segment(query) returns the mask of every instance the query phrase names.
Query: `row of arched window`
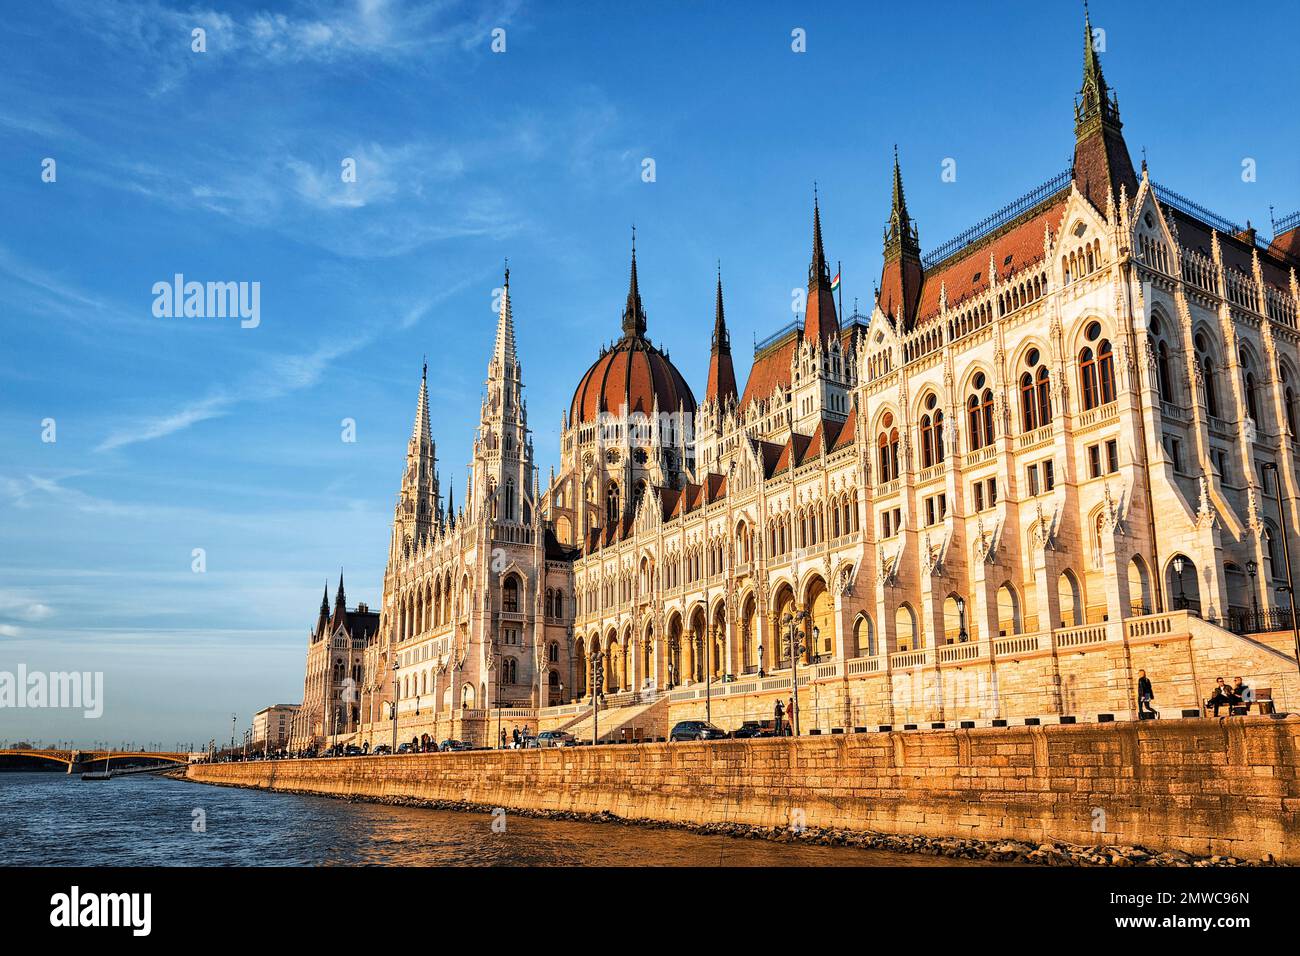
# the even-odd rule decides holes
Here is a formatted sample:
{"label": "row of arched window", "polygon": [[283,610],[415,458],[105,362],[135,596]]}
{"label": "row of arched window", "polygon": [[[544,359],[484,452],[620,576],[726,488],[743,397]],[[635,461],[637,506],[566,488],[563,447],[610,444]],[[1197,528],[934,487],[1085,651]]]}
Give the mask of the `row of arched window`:
{"label": "row of arched window", "polygon": [[[1113,349],[1109,340],[1103,337],[1101,324],[1093,321],[1085,331],[1086,343],[1079,352],[1078,362],[1082,408],[1089,411],[1117,400],[1117,384]],[[1029,348],[1018,381],[1022,431],[1027,433],[1051,424],[1054,416],[1050,370],[1038,348]],[[980,371],[972,378],[970,391],[965,401],[968,452],[990,445],[997,436],[994,393],[986,374]],[[945,461],[944,416],[936,395],[932,392],[925,397],[920,421],[920,461],[923,469]],[[880,483],[892,481],[900,476],[900,433],[893,413],[887,410],[881,418],[876,445],[877,478]]]}

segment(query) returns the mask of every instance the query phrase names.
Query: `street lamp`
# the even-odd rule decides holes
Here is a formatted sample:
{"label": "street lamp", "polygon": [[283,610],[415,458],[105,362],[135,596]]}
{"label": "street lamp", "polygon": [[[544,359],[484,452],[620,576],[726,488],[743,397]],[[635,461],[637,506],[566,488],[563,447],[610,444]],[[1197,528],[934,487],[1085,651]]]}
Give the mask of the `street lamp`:
{"label": "street lamp", "polygon": [[1258,567],[1257,562],[1252,559],[1247,562],[1247,571],[1251,581],[1251,591],[1253,616],[1254,630],[1259,631],[1260,621],[1258,599],[1255,581],[1257,575]]}
{"label": "street lamp", "polygon": [[593,653],[592,660],[593,681],[592,694],[593,724],[593,745],[597,745],[599,741],[598,722],[599,701],[604,670],[603,657],[603,652],[598,650]]}
{"label": "street lamp", "polygon": [[231,748],[232,757],[235,746],[235,734],[237,718],[237,714],[232,714],[232,725]]}
{"label": "street lamp", "polygon": [[1276,462],[1271,461],[1263,463],[1263,471],[1272,471],[1274,475],[1274,491],[1279,514],[1279,523],[1282,529],[1281,535],[1284,555],[1288,595],[1297,664],[1300,665],[1300,624],[1298,620],[1288,538],[1286,531],[1287,518],[1282,505],[1280,489],[1280,477]]}
{"label": "street lamp", "polygon": [[792,711],[791,718],[794,736],[799,736],[798,703],[798,684],[797,673],[798,657],[806,647],[802,641],[806,634],[797,626],[810,619],[808,612],[801,610],[797,610],[792,613],[787,613],[784,617],[782,623],[786,625],[788,630],[787,641],[791,659],[791,691]]}
{"label": "street lamp", "polygon": [[1178,602],[1178,608],[1184,611],[1187,607],[1187,602],[1185,596],[1183,584],[1183,572],[1185,564],[1184,559],[1180,554],[1174,558],[1173,564],[1175,572],[1178,578],[1179,589]]}
{"label": "street lamp", "polygon": [[955,600],[959,615],[959,631],[958,642],[963,643],[967,641],[969,637],[966,627],[965,618],[965,599],[959,596]]}
{"label": "street lamp", "polygon": [[395,756],[397,749],[398,715],[398,704],[400,692],[400,684],[398,678],[398,662],[395,655],[392,662],[393,682],[393,699],[391,703],[392,731],[392,746],[391,753]]}

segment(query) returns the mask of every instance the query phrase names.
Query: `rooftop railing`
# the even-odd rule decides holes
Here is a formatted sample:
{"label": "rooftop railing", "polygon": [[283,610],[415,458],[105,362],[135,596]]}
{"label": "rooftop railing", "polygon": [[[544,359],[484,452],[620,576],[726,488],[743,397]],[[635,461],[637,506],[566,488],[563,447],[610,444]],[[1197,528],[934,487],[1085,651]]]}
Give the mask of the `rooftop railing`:
{"label": "rooftop railing", "polygon": [[922,258],[922,266],[928,270],[957,254],[973,243],[1002,227],[1024,212],[1068,186],[1072,176],[1071,168],[1053,177],[952,239],[944,243]]}

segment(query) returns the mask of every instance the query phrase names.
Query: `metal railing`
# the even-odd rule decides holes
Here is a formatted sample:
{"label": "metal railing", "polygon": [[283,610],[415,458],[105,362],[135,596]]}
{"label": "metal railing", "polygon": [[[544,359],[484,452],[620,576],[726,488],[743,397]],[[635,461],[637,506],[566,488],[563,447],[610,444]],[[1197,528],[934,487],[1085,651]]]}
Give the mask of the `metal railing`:
{"label": "metal railing", "polygon": [[1012,220],[1035,205],[1069,185],[1072,177],[1072,169],[1067,169],[1014,201],[952,239],[944,243],[922,258],[923,268],[929,270]]}

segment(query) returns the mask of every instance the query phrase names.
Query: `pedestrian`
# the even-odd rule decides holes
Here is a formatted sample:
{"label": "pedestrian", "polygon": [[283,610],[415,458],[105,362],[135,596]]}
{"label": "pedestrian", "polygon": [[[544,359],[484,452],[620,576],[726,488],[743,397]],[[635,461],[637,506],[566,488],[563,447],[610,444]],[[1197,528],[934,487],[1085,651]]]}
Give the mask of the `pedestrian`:
{"label": "pedestrian", "polygon": [[513,729],[512,734],[513,746],[517,749],[519,745],[520,734],[517,724]]}
{"label": "pedestrian", "polygon": [[793,696],[787,701],[786,710],[788,717],[788,729],[789,735],[793,735],[796,725],[796,706]]}
{"label": "pedestrian", "polygon": [[775,727],[775,734],[778,738],[783,735],[782,728],[782,721],[785,711],[782,701],[778,698],[774,707]]}
{"label": "pedestrian", "polygon": [[501,727],[500,734],[500,749],[505,749],[506,745],[506,738],[507,740],[505,729]]}
{"label": "pedestrian", "polygon": [[1154,696],[1151,682],[1144,669],[1139,669],[1138,674],[1138,686],[1139,720],[1145,712],[1150,714],[1158,720],[1159,714],[1151,705]]}

